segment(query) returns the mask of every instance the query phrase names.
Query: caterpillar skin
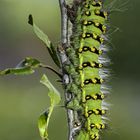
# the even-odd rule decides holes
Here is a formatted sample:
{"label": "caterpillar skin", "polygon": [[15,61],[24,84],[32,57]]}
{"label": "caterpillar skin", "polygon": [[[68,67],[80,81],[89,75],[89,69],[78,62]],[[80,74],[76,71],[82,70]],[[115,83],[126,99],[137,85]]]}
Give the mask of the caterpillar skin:
{"label": "caterpillar skin", "polygon": [[106,61],[102,56],[105,52],[104,53],[105,47],[105,40],[106,42],[105,34],[107,29],[106,25],[108,14],[103,8],[103,1],[99,0],[74,0],[73,7],[69,11],[69,17],[73,27],[72,32],[70,39],[70,46],[66,50],[70,63],[65,65],[65,70],[68,74],[70,78],[70,83],[66,87],[67,92],[71,93],[71,99],[66,105],[67,108],[73,110],[74,114],[74,119],[73,126],[75,130],[73,134],[73,140],[100,140],[100,131],[105,128],[105,124],[103,116],[106,112],[106,108],[103,105],[103,101],[105,94],[103,90],[103,86],[105,79],[104,73],[103,69],[105,68],[104,64]]}

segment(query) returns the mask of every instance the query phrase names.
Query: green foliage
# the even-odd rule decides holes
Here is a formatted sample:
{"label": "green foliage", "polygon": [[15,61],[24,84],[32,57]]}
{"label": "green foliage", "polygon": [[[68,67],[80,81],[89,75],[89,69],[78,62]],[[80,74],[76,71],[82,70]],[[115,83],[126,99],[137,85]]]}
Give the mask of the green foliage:
{"label": "green foliage", "polygon": [[50,82],[45,74],[42,76],[42,77],[40,82],[47,87],[48,87],[49,90],[48,95],[50,98],[50,106],[48,110],[40,115],[38,122],[38,125],[41,137],[43,138],[41,139],[48,140],[48,126],[50,118],[51,115],[54,108],[58,103],[59,105],[60,100],[61,100],[59,92],[55,89],[55,88]]}
{"label": "green foliage", "polygon": [[46,86],[47,86],[50,92],[48,93],[50,94],[48,94],[51,100],[51,105],[55,105],[59,103],[60,101],[60,95],[56,88],[54,87],[48,79],[46,75],[44,74],[42,77],[40,82]]}
{"label": "green foliage", "polygon": [[16,68],[10,68],[0,71],[0,75],[5,75],[10,74],[21,75],[30,74],[34,73],[34,69],[39,68],[41,65],[41,63],[36,59],[29,57],[27,57],[17,65]]}
{"label": "green foliage", "polygon": [[47,35],[34,23],[32,15],[29,15],[29,19],[28,23],[33,26],[33,30],[34,32],[40,40],[44,43],[50,54],[55,63],[59,68],[60,66],[60,64],[59,59],[57,55],[57,53],[55,49],[55,48],[52,43],[49,39]]}
{"label": "green foliage", "polygon": [[[50,105],[49,109],[40,115],[38,122],[39,131],[41,136],[43,140],[48,140],[48,126],[50,118],[54,108],[58,103],[59,105],[60,100],[61,100],[59,92],[58,92],[48,79],[46,75],[44,74],[41,79],[40,82],[47,87],[48,87],[49,90],[48,95],[50,98]],[[28,75],[34,73],[35,69],[38,68],[43,67],[41,68],[46,68],[51,70],[55,73],[60,77],[61,77],[61,74],[60,74],[54,70],[54,69],[47,65],[42,64],[41,62],[36,59],[29,57],[27,57],[22,61],[14,68],[10,68],[3,70],[0,71],[0,75],[14,74],[15,75]],[[48,37],[48,36],[41,31],[33,22],[33,20],[32,15],[29,15],[29,19],[28,23],[33,26],[33,29],[38,38],[44,43],[56,65],[60,67],[59,59],[58,59],[56,50],[55,49]]]}

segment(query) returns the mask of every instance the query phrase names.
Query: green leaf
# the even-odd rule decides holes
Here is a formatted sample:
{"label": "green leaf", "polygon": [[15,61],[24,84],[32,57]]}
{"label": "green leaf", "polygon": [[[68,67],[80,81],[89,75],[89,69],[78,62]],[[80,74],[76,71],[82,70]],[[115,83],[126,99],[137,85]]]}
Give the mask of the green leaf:
{"label": "green leaf", "polygon": [[51,83],[48,79],[46,75],[44,74],[41,79],[40,82],[47,87],[48,87],[49,90],[48,95],[50,98],[50,106],[48,110],[42,114],[40,116],[38,122],[39,131],[42,138],[42,139],[47,140],[48,140],[48,126],[50,118],[54,108],[58,103],[59,105],[59,103],[61,99],[60,94],[56,89]]}
{"label": "green leaf", "polygon": [[47,110],[47,111],[41,114],[38,120],[38,125],[40,133],[41,138],[45,140],[48,140],[48,134],[47,130],[46,130],[48,126],[48,122],[50,117],[49,114],[50,116],[50,110]]}
{"label": "green leaf", "polygon": [[16,68],[10,68],[0,71],[0,75],[5,75],[10,74],[21,75],[30,74],[34,73],[34,69],[40,67],[41,63],[36,59],[28,57],[27,57],[17,65]]}
{"label": "green leaf", "polygon": [[46,34],[33,22],[33,18],[32,15],[29,15],[29,18],[28,23],[33,26],[34,33],[35,33],[40,40],[44,43],[50,54],[53,60],[58,67],[60,67],[60,62],[58,57],[57,54],[55,47],[53,45]]}
{"label": "green leaf", "polygon": [[27,57],[17,65],[16,68],[20,68],[27,67],[36,68],[40,66],[41,65],[40,61],[37,60],[37,59],[29,57]]}

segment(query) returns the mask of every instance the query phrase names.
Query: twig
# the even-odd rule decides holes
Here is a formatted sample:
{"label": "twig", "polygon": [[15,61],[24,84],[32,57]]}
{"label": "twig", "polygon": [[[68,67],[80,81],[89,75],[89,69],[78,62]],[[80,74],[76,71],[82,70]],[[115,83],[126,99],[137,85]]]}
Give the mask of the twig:
{"label": "twig", "polygon": [[59,2],[61,13],[61,40],[62,44],[66,44],[67,42],[67,27],[68,29],[67,24],[68,19],[67,14],[66,4],[65,0],[59,0]]}
{"label": "twig", "polygon": [[61,74],[55,70],[50,66],[46,65],[40,65],[40,67],[48,69],[52,71],[62,79],[62,74]]}
{"label": "twig", "polygon": [[[68,20],[67,11],[66,4],[65,0],[59,0],[60,7],[61,13],[61,37],[62,49],[59,49],[61,62],[62,62],[62,67],[63,65],[68,59],[65,53],[65,48],[68,47]],[[69,138],[67,139],[72,140],[73,140],[73,135],[72,137],[73,131],[73,119],[74,121],[73,115],[73,111],[71,109],[67,109],[68,126],[69,128]],[[64,85],[67,85],[69,83],[70,79],[69,75],[68,75],[63,72],[63,78]],[[70,94],[65,91],[65,98],[66,102],[69,102],[71,99],[71,94]],[[63,71],[63,67],[62,70]]]}

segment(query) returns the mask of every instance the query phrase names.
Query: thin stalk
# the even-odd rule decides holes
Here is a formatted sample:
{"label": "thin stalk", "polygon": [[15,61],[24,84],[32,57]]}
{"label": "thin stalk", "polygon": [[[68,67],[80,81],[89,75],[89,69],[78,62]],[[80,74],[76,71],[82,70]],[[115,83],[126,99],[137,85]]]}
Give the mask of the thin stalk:
{"label": "thin stalk", "polygon": [[[62,47],[61,45],[62,48],[59,48],[61,63],[62,61],[62,65],[63,67],[63,64],[68,62],[68,59],[65,52],[65,48],[68,47],[68,20],[67,11],[66,4],[65,0],[59,0],[60,7],[61,13],[61,41],[62,45],[61,43]],[[71,109],[67,109],[67,114],[68,124],[69,132],[68,136],[68,140],[73,140],[72,133],[73,135],[73,119],[74,121],[73,115],[73,111]],[[69,83],[70,79],[69,75],[64,72],[62,67],[63,76],[63,81],[64,85],[67,85]],[[70,94],[65,91],[65,98],[66,102],[69,102],[71,99],[71,94]]]}
{"label": "thin stalk", "polygon": [[61,40],[62,44],[67,44],[67,32],[68,30],[67,31],[68,25],[67,27],[68,19],[67,14],[67,10],[65,6],[66,4],[65,0],[59,0],[59,2],[61,13]]}

